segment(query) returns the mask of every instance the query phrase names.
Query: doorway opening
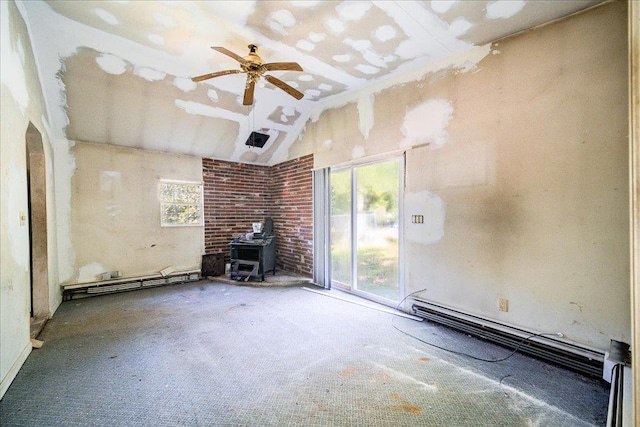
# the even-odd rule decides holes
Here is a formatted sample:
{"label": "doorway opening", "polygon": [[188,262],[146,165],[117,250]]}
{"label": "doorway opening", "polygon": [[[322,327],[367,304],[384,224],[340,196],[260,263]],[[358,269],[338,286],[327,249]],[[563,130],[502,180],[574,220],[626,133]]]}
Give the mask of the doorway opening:
{"label": "doorway opening", "polygon": [[401,219],[400,205],[403,173],[401,158],[389,160],[342,169],[332,170],[329,178],[330,194],[330,213],[331,285],[336,287],[388,305],[395,305],[400,299],[401,292],[400,265],[400,241]]}
{"label": "doorway opening", "polygon": [[26,155],[29,215],[28,216],[30,245],[30,268],[31,332],[32,337],[38,333],[50,315],[48,269],[47,237],[46,174],[46,162],[41,134],[31,122],[26,132]]}

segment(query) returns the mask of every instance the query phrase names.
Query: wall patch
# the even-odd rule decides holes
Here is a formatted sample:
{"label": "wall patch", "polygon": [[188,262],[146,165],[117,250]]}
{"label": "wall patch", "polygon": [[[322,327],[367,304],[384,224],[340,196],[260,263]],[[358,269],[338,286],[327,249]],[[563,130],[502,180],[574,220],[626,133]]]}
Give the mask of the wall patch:
{"label": "wall patch", "polygon": [[432,99],[423,103],[412,109],[407,111],[401,131],[405,137],[400,143],[401,146],[406,147],[427,143],[433,144],[433,148],[439,148],[447,142],[448,136],[446,129],[453,116],[453,108],[450,102],[445,99]]}

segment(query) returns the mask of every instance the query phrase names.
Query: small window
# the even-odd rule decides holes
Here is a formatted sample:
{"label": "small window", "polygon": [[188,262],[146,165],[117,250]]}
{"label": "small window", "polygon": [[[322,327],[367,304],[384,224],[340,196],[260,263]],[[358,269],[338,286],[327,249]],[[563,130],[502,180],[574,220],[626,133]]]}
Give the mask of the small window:
{"label": "small window", "polygon": [[202,184],[190,182],[162,181],[160,187],[161,226],[198,226],[202,225]]}

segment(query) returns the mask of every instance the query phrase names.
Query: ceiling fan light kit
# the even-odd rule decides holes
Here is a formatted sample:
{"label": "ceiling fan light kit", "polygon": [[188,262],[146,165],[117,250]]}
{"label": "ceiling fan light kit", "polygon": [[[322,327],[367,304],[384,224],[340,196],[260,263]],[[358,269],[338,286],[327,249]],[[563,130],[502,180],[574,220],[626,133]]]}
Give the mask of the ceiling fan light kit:
{"label": "ceiling fan light kit", "polygon": [[281,80],[271,75],[265,74],[266,72],[278,70],[291,71],[303,71],[302,67],[297,63],[293,62],[282,62],[264,63],[263,59],[257,53],[258,47],[253,44],[248,45],[249,50],[249,54],[244,58],[223,47],[215,46],[211,48],[232,58],[240,63],[240,69],[219,71],[198,76],[192,78],[192,81],[198,82],[226,75],[243,73],[247,74],[247,78],[245,88],[243,100],[243,105],[253,105],[254,93],[256,82],[260,86],[262,82],[261,76],[268,82],[272,84],[298,100],[303,98],[304,94]]}

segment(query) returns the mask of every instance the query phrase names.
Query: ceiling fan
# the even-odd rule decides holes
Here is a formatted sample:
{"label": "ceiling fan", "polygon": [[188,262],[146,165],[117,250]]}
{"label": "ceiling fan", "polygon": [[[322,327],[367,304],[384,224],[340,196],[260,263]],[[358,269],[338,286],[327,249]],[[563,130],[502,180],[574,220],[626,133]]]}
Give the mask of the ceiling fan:
{"label": "ceiling fan", "polygon": [[302,67],[298,63],[292,62],[281,62],[265,63],[257,53],[258,46],[252,44],[248,45],[250,50],[249,54],[243,58],[223,47],[214,46],[213,49],[234,59],[240,63],[241,70],[228,70],[216,72],[194,77],[190,80],[198,82],[225,75],[242,73],[246,73],[247,77],[243,101],[243,105],[252,105],[254,92],[256,82],[263,76],[269,82],[299,100],[305,95],[281,80],[273,76],[264,74],[266,71],[280,70],[303,71]]}

